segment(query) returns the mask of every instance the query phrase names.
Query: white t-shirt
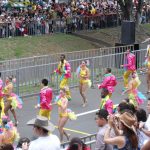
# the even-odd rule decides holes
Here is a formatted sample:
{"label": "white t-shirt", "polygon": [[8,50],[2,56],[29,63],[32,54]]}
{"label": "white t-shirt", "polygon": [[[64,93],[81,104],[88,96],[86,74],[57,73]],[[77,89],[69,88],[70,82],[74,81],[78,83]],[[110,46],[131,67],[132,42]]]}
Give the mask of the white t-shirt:
{"label": "white t-shirt", "polygon": [[150,114],[149,114],[146,122],[145,123],[144,128],[149,131],[150,131]]}
{"label": "white t-shirt", "polygon": [[49,136],[45,137],[39,137],[39,138],[35,140],[30,143],[29,150],[60,150],[60,141],[58,137],[56,135],[50,134]]}

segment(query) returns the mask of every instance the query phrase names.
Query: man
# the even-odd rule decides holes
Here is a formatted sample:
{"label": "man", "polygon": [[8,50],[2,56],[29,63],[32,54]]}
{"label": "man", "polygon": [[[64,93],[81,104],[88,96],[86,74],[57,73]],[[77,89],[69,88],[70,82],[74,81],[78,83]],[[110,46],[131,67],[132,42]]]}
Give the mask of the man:
{"label": "man", "polygon": [[100,84],[98,84],[98,88],[101,89],[101,88],[105,88],[109,91],[109,95],[111,98],[112,93],[114,92],[114,88],[117,84],[116,78],[111,72],[111,68],[106,68],[103,82]]}
{"label": "man", "polygon": [[113,150],[113,146],[108,144],[105,144],[104,141],[104,135],[107,128],[109,127],[107,117],[108,119],[108,115],[109,115],[107,110],[103,109],[99,110],[96,114],[96,122],[99,128],[99,132],[97,134],[96,143],[95,150]]}
{"label": "man", "polygon": [[130,74],[131,74],[136,71],[136,59],[135,55],[131,53],[129,49],[125,52],[126,55],[125,60],[125,64],[120,66],[125,68],[124,77],[123,75],[124,81],[124,88],[126,89],[128,86],[128,81]]}
{"label": "man", "polygon": [[113,112],[113,103],[109,96],[109,93],[107,89],[103,88],[101,92],[101,96],[100,107],[98,108],[102,109],[106,109],[109,113],[110,114],[114,113]]}
{"label": "man", "polygon": [[69,84],[68,86],[69,82],[69,78],[71,78],[71,67],[69,63],[65,60],[65,56],[63,53],[60,58],[60,64],[59,62],[58,67],[54,72],[58,73],[61,77],[60,78],[60,86],[59,84],[60,89],[64,89],[63,88],[67,89],[66,94],[69,101],[71,100],[71,96],[69,88]]}
{"label": "man", "polygon": [[29,150],[60,150],[60,141],[57,136],[52,134],[52,132],[53,132],[55,128],[53,124],[49,122],[47,118],[40,116],[36,116],[38,117],[31,120],[26,124],[29,125],[33,126],[33,130],[35,135],[39,137],[38,138],[30,143]]}
{"label": "man", "polygon": [[145,144],[148,139],[150,140],[150,98],[148,98],[147,106],[147,110],[148,114],[147,120],[144,124],[143,122],[141,123],[140,123],[139,127],[142,132],[148,137],[145,141]]}
{"label": "man", "polygon": [[52,89],[48,87],[48,81],[47,79],[43,79],[41,82],[42,90],[41,88],[40,95],[40,100],[38,105],[36,106],[40,108],[39,115],[42,116],[43,116],[49,119],[50,121],[50,116],[52,108],[52,106],[50,105],[52,101]]}

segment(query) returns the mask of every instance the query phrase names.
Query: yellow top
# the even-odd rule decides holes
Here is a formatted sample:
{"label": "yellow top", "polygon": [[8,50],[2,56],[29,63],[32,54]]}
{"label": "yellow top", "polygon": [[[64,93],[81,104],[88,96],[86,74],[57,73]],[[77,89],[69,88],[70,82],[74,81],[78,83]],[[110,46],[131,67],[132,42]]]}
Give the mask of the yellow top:
{"label": "yellow top", "polygon": [[88,68],[82,69],[81,67],[80,74],[81,79],[82,78],[87,76],[88,74],[88,70],[89,72]]}

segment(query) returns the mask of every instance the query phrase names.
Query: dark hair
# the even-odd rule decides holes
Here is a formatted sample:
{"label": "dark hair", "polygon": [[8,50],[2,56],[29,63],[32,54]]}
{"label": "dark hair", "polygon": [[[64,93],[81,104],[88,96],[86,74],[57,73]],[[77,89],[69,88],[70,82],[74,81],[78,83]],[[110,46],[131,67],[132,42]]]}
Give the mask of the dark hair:
{"label": "dark hair", "polygon": [[82,147],[82,150],[83,150],[87,147],[86,146],[80,138],[76,137],[75,137],[73,138],[72,138],[69,144],[69,146],[68,150],[78,150],[79,145],[83,146]]}
{"label": "dark hair", "polygon": [[109,114],[107,110],[103,109],[101,109],[95,114],[100,118],[105,118],[103,119],[108,120],[107,118]]}
{"label": "dark hair", "polygon": [[0,78],[1,76],[1,71],[0,73]]}
{"label": "dark hair", "polygon": [[129,107],[127,103],[126,102],[122,102],[118,105],[120,113],[122,113],[127,109],[129,109]]}
{"label": "dark hair", "polygon": [[107,68],[108,73],[111,73],[111,68]]}
{"label": "dark hair", "polygon": [[128,107],[130,108],[128,108],[134,115],[136,112],[136,111],[135,107],[132,103],[128,103]]}
{"label": "dark hair", "polygon": [[148,101],[150,101],[150,97],[149,96]]}
{"label": "dark hair", "polygon": [[61,58],[62,57],[65,59],[66,58],[64,54],[61,54]]}
{"label": "dark hair", "polygon": [[49,132],[49,131],[43,128],[38,126],[35,126],[33,127],[39,129],[37,130],[42,130],[43,134],[47,135]]}
{"label": "dark hair", "polygon": [[13,145],[11,144],[4,144],[0,145],[0,150],[14,150]]}
{"label": "dark hair", "polygon": [[48,84],[48,80],[46,79],[42,79],[42,84],[45,86],[49,85]]}
{"label": "dark hair", "polygon": [[28,138],[24,137],[25,138],[20,138],[19,142],[18,143],[17,148],[22,148],[22,144],[25,143],[30,143],[30,140]]}
{"label": "dark hair", "polygon": [[135,131],[133,131],[127,127],[122,123],[123,127],[123,131],[124,135],[128,138],[133,149],[134,147],[134,149],[138,148],[138,139],[137,135],[133,132]]}
{"label": "dark hair", "polygon": [[102,91],[107,94],[109,93],[108,89],[104,88],[102,88]]}
{"label": "dark hair", "polygon": [[140,108],[140,109],[136,111],[136,115],[137,119],[138,122],[143,121],[141,122],[146,122],[147,118],[146,111],[144,109]]}

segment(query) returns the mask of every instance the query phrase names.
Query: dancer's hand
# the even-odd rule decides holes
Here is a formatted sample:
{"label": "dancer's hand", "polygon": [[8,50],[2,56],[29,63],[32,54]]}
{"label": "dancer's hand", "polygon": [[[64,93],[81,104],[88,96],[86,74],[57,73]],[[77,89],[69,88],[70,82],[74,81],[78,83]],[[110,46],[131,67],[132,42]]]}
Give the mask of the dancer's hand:
{"label": "dancer's hand", "polygon": [[124,65],[120,65],[120,67],[124,67]]}
{"label": "dancer's hand", "polygon": [[36,110],[38,108],[40,108],[40,104],[39,104],[35,105]]}

